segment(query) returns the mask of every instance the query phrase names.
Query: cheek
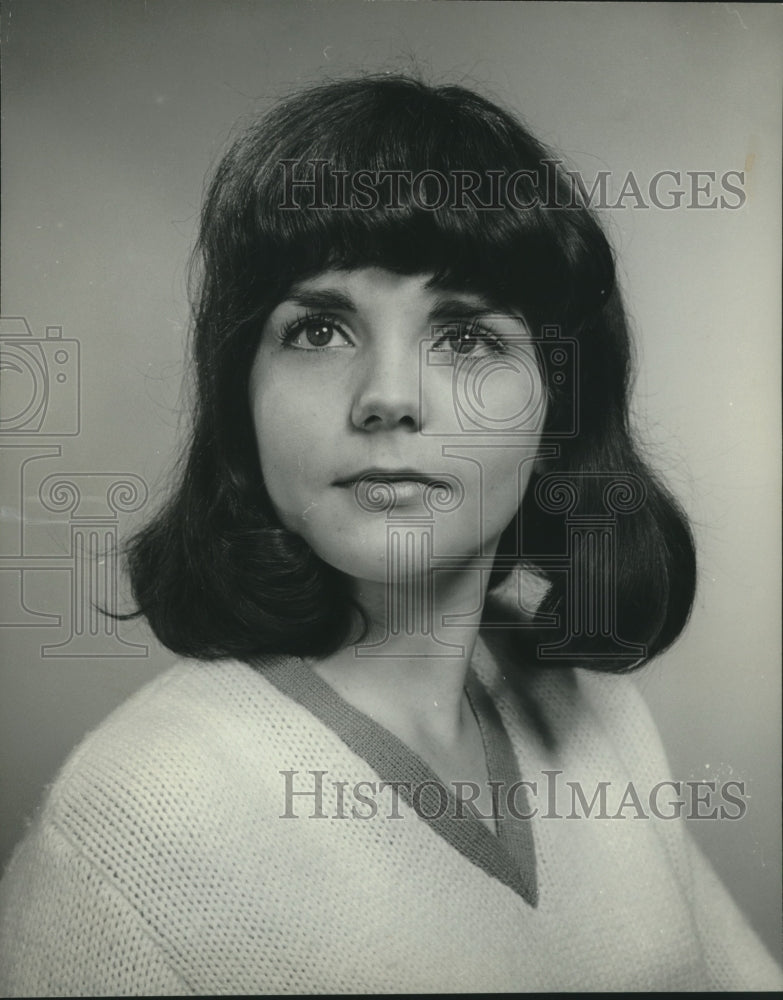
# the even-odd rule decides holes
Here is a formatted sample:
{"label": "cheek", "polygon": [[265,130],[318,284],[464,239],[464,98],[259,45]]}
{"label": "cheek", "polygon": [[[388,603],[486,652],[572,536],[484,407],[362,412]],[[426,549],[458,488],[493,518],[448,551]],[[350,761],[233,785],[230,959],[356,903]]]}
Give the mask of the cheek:
{"label": "cheek", "polygon": [[325,380],[302,377],[301,365],[295,372],[273,359],[262,367],[258,362],[250,381],[251,408],[262,474],[267,492],[281,522],[290,529],[302,533],[305,521],[323,484],[331,480],[338,450],[337,431],[344,420],[344,393],[331,390]]}
{"label": "cheek", "polygon": [[496,531],[503,531],[515,516],[524,498],[534,467],[538,452],[536,440],[528,439],[526,443],[516,448],[500,449],[488,449],[486,458],[483,463],[485,505],[485,523],[488,529]]}
{"label": "cheek", "polygon": [[484,431],[490,434],[511,435],[515,441],[528,436],[535,438],[543,424],[545,409],[545,391],[535,356],[529,351],[518,351],[506,355],[490,356],[462,364],[454,376],[452,394],[455,411],[461,428],[471,433]]}
{"label": "cheek", "polygon": [[263,470],[267,473],[271,466],[296,464],[300,456],[308,453],[312,445],[313,427],[317,428],[316,415],[304,399],[300,406],[295,405],[290,393],[268,391],[254,405],[254,417],[256,437]]}
{"label": "cheek", "polygon": [[313,453],[312,428],[318,426],[311,401],[296,392],[295,387],[284,378],[273,378],[271,373],[251,378],[251,409],[262,474],[267,491],[283,523],[288,523],[285,511],[295,506],[299,480],[305,471],[304,463]]}
{"label": "cheek", "polygon": [[511,356],[487,357],[457,373],[453,396],[462,439],[473,446],[473,456],[481,466],[484,515],[485,524],[506,525],[514,515],[524,496],[540,448],[546,413],[546,391],[534,354],[527,350]]}

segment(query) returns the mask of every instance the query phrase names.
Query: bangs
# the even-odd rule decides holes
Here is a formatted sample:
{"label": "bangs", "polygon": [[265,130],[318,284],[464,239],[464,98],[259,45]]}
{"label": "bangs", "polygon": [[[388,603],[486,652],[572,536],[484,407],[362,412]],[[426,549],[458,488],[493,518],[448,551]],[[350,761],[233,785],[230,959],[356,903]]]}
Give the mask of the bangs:
{"label": "bangs", "polygon": [[[402,274],[433,274],[436,284],[474,291],[502,304],[521,309],[535,321],[574,324],[605,301],[614,280],[611,253],[602,233],[582,205],[572,204],[573,192],[553,157],[514,118],[475,94],[457,87],[428,88],[408,79],[383,77],[346,84],[317,88],[280,106],[260,124],[238,139],[223,166],[224,177],[240,178],[242,188],[224,193],[234,195],[234,246],[243,258],[232,262],[234,279],[239,270],[255,281],[263,299],[282,295],[296,280],[327,269],[377,266]],[[216,206],[224,219],[230,216],[225,202]],[[220,195],[220,172],[215,181]]]}

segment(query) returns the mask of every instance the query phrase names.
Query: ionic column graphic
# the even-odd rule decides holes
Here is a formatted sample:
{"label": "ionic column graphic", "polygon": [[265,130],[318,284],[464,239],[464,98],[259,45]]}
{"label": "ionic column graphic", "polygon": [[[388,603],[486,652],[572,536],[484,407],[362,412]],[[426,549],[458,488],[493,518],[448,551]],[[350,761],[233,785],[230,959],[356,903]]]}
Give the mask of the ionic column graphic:
{"label": "ionic column graphic", "polygon": [[56,568],[58,561],[29,554],[25,544],[25,519],[29,513],[25,508],[25,473],[30,465],[43,459],[60,458],[62,450],[60,444],[16,443],[0,440],[0,456],[2,460],[2,514],[0,518],[0,592],[3,598],[0,604],[0,627],[56,627],[61,625],[61,616],[37,611],[28,606],[25,593],[26,571]]}
{"label": "ionic column graphic", "polygon": [[432,635],[432,582],[431,575],[433,530],[431,524],[398,524],[389,523],[387,528],[388,588],[389,599],[388,618],[390,635]]}
{"label": "ionic column graphic", "polygon": [[[565,558],[549,558],[546,563],[553,569],[563,568],[568,580],[565,610],[565,635],[558,643],[540,645],[537,652],[542,659],[594,658],[636,661],[646,654],[646,646],[625,641],[617,632],[616,534],[618,517],[631,514],[642,506],[646,497],[646,488],[642,480],[630,473],[576,473],[547,475],[537,483],[536,500],[546,512],[564,514],[566,519],[567,551]],[[587,478],[601,487],[603,511],[585,511],[583,505]]]}
{"label": "ionic column graphic", "polygon": [[41,654],[46,657],[81,657],[146,656],[146,645],[127,642],[118,635],[116,621],[100,609],[116,610],[119,585],[119,566],[117,556],[119,545],[119,515],[140,509],[147,500],[147,486],[138,476],[127,474],[59,473],[47,477],[41,484],[38,497],[47,510],[70,516],[70,635],[62,643],[42,645]]}
{"label": "ionic column graphic", "polygon": [[[485,542],[492,536],[485,526],[487,516],[492,514],[486,469],[493,466],[492,457],[498,457],[499,452],[512,450],[518,455],[516,474],[518,509],[522,505],[536,460],[555,459],[559,454],[559,445],[551,443],[539,444],[537,448],[531,447],[529,437],[519,433],[511,433],[503,436],[486,434],[483,439],[442,446],[443,457],[471,465],[478,500],[476,522],[473,532],[480,556],[471,560],[474,568],[488,578],[494,569],[511,571],[512,577],[516,582],[516,604],[519,614],[512,622],[507,614],[495,621],[485,607],[481,616],[482,629],[525,630],[558,624],[556,617],[551,615],[538,615],[535,622],[531,621],[528,596],[524,591],[526,578],[520,571],[525,555],[524,528],[521,517],[516,517],[516,545],[514,551],[502,557],[485,552]],[[438,556],[434,561],[437,569],[461,565],[461,559]],[[448,625],[468,624],[475,615],[449,616]],[[507,589],[507,598],[513,599]]]}
{"label": "ionic column graphic", "polygon": [[464,501],[464,488],[456,477],[443,475],[436,483],[422,485],[422,502],[412,507],[401,503],[393,482],[361,481],[356,485],[356,501],[367,512],[386,515],[386,593],[387,597],[385,635],[376,642],[361,644],[356,647],[355,655],[360,657],[397,655],[390,646],[392,640],[402,636],[416,639],[414,657],[457,657],[463,654],[462,645],[445,642],[436,633],[433,618],[433,589],[435,514],[443,514],[455,509]]}

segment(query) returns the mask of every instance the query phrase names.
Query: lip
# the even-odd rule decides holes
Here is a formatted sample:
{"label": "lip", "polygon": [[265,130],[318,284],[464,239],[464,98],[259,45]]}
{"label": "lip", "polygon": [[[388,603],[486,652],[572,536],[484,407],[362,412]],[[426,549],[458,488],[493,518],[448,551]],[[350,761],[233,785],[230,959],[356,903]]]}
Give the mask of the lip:
{"label": "lip", "polygon": [[447,479],[442,475],[435,475],[412,469],[385,469],[372,467],[335,481],[334,486],[353,493],[353,497],[360,507],[371,512],[388,511],[402,507],[419,506],[424,503],[428,486],[439,486],[449,488]]}
{"label": "lip", "polygon": [[413,469],[388,469],[373,467],[358,472],[335,480],[333,485],[345,487],[355,486],[359,482],[371,482],[375,481],[384,482],[403,483],[408,482],[424,484],[440,483],[444,482],[444,477],[421,472]]}

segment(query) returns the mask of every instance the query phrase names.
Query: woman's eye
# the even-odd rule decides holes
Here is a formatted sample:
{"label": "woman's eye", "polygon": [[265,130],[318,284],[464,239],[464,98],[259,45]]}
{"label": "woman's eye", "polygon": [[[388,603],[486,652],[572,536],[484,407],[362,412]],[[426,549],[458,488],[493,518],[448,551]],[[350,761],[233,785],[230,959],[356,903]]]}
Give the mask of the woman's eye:
{"label": "woman's eye", "polygon": [[281,340],[285,345],[304,350],[350,347],[354,344],[337,320],[327,317],[306,317],[296,319],[285,327],[281,333]]}
{"label": "woman's eye", "polygon": [[437,351],[449,351],[462,355],[470,355],[480,353],[502,353],[504,349],[503,341],[492,331],[474,323],[456,323],[445,325],[439,329],[433,349]]}

